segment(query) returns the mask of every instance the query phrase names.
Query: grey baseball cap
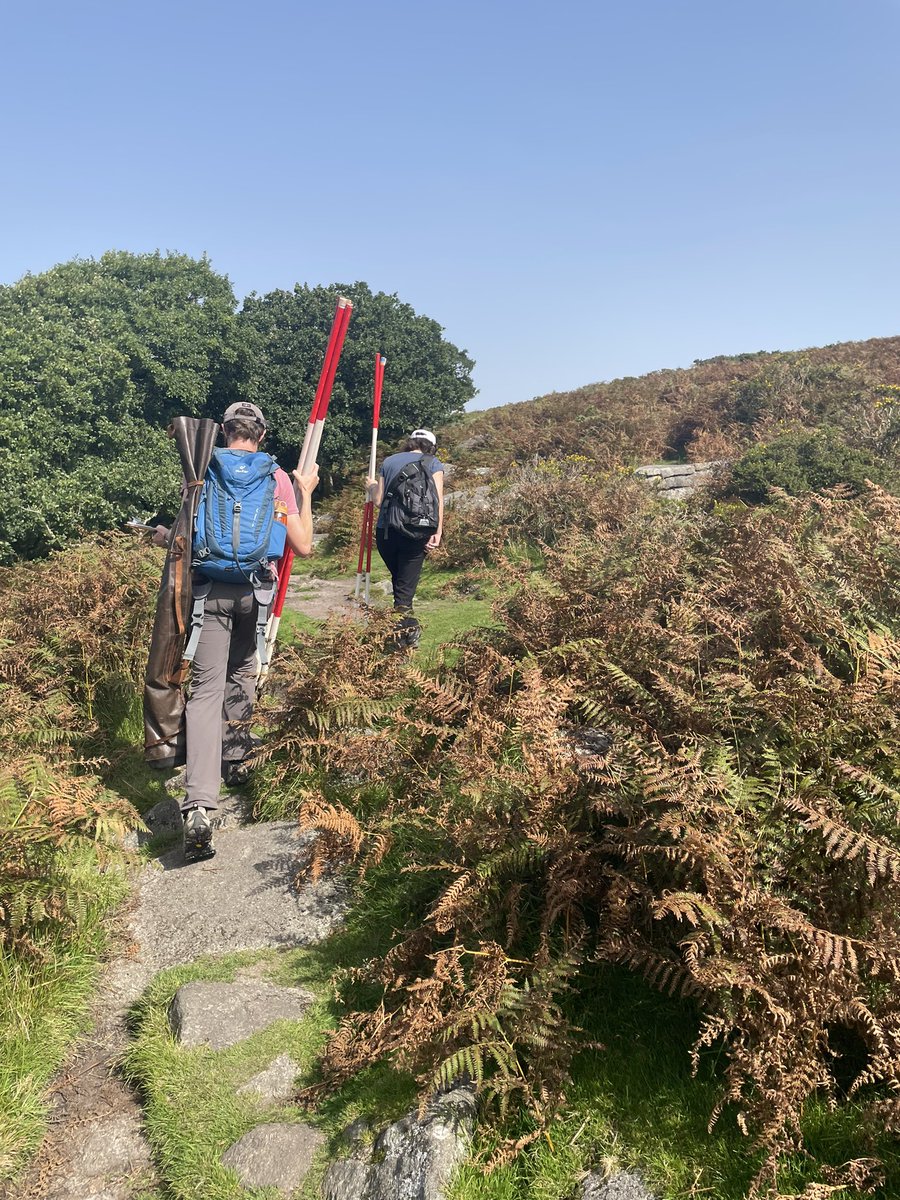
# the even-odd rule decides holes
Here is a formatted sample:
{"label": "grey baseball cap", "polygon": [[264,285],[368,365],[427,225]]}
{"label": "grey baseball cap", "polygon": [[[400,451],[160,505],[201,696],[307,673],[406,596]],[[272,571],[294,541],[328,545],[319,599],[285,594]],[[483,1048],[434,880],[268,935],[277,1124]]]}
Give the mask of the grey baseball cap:
{"label": "grey baseball cap", "polygon": [[251,402],[238,402],[229,406],[226,410],[223,417],[223,424],[235,419],[247,419],[256,421],[266,429],[266,421],[260,408]]}

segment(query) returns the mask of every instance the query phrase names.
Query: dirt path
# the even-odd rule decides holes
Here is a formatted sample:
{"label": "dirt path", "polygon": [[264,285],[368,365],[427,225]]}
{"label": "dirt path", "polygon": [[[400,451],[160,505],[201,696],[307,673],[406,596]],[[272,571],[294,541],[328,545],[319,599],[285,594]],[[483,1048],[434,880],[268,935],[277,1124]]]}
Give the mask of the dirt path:
{"label": "dirt path", "polygon": [[[4,1200],[127,1200],[156,1181],[149,1148],[142,1134],[140,1104],[117,1070],[128,1040],[127,1014],[157,971],[208,954],[225,954],[239,950],[299,946],[319,940],[335,927],[342,913],[341,895],[333,881],[297,886],[297,878],[306,838],[300,837],[293,822],[244,823],[239,799],[225,795],[216,820],[216,857],[186,867],[180,845],[138,871],[133,901],[125,917],[124,942],[128,954],[108,967],[93,1007],[93,1031],[80,1042],[54,1084],[49,1132],[29,1173],[14,1189],[0,1192]],[[172,825],[179,823],[175,799],[170,802]]]}
{"label": "dirt path", "polygon": [[[323,620],[335,613],[358,616],[363,612],[353,597],[355,578],[325,579],[301,576],[292,578],[288,588],[285,603],[286,608],[299,612],[312,619]],[[391,590],[390,581],[383,581],[372,586],[375,595],[389,595]]]}

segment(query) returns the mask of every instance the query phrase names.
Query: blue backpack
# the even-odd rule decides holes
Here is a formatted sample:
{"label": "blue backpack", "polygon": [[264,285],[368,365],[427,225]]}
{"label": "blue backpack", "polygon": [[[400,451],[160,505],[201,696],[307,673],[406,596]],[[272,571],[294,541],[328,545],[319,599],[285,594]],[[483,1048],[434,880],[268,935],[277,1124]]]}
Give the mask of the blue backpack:
{"label": "blue backpack", "polygon": [[275,520],[274,504],[276,461],[267,453],[240,451],[220,448],[215,450],[205,476],[195,520],[192,567],[207,579],[227,583],[254,582],[268,575],[270,561],[281,557],[285,549],[286,531],[284,522]]}

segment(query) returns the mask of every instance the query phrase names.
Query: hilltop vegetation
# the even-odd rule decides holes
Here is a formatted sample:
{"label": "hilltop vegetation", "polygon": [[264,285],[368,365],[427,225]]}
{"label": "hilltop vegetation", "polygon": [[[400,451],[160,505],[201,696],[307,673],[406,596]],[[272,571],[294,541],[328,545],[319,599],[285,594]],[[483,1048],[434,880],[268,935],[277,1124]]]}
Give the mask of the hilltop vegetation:
{"label": "hilltop vegetation", "polygon": [[[332,1112],[368,1072],[428,1090],[465,1076],[478,1088],[483,1121],[477,1161],[499,1168],[487,1180],[462,1177],[456,1196],[571,1198],[578,1176],[621,1137],[662,1196],[762,1196],[897,1195],[900,1161],[890,1135],[900,1131],[900,835],[900,508],[894,495],[900,427],[900,338],[800,352],[721,359],[462,418],[442,429],[441,448],[465,486],[468,467],[494,467],[486,504],[453,511],[430,586],[444,597],[496,597],[491,623],[416,661],[382,655],[388,615],[316,628],[276,656],[262,765],[253,788],[259,814],[291,814],[319,833],[308,869],[347,871],[355,889],[353,960],[340,962],[328,1044],[305,1078],[304,1102]],[[125,879],[117,838],[150,788],[141,775],[135,706],[161,556],[113,536],[69,547],[45,561],[0,570],[0,715],[12,750],[0,780],[0,997],[16,1015],[0,1045],[0,1176],[12,1174],[40,1136],[42,1089],[77,1026]],[[87,524],[116,524],[124,504],[147,508],[178,484],[168,445],[148,433],[177,411],[216,412],[235,387],[270,405],[289,441],[295,432],[291,395],[313,385],[334,299],[330,288],[254,296],[238,314],[228,281],[184,257],[123,256],[67,266],[0,292],[7,333],[1,349],[0,455],[24,447],[0,554],[43,554]],[[432,410],[450,415],[467,395],[469,362],[428,319],[358,284],[359,342],[339,383],[348,416],[335,421],[332,466],[365,438],[366,360],[383,336],[426,358]],[[655,1074],[681,1083],[669,1103],[706,1110],[720,1125],[686,1151],[653,1128],[653,1097],[612,1101],[619,1065],[639,1038]],[[736,459],[729,481],[684,505],[666,505],[629,474],[638,460]],[[649,986],[664,993],[674,1040],[640,1024],[648,1006],[616,1012]],[[397,422],[388,439],[413,420],[417,373],[397,368]],[[358,495],[338,507],[337,540],[358,528]]]}
{"label": "hilltop vegetation", "polygon": [[468,415],[442,431],[441,443],[451,461],[462,466],[507,466],[515,460],[585,455],[605,468],[672,459],[695,461],[737,457],[753,445],[772,441],[790,432],[826,429],[839,441],[895,466],[900,436],[900,337],[785,353],[764,353],[709,359],[687,369],[658,371],[639,378],[626,378]]}

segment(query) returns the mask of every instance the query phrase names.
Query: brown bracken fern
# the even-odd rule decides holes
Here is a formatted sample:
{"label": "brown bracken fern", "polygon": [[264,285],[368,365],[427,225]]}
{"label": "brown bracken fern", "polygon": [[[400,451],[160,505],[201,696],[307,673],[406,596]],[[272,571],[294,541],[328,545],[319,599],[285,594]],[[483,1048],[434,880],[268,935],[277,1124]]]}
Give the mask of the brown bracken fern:
{"label": "brown bracken fern", "polygon": [[[513,1100],[531,1114],[538,1134],[562,1101],[577,1036],[566,1015],[588,962],[622,963],[665,991],[693,996],[702,1013],[694,1055],[715,1044],[727,1064],[713,1122],[728,1114],[765,1152],[751,1193],[776,1196],[778,1160],[801,1144],[800,1119],[813,1093],[839,1103],[847,1093],[866,1103],[876,1127],[900,1125],[900,796],[900,502],[874,488],[855,501],[820,495],[756,510],[699,503],[685,512],[658,505],[627,479],[595,492],[580,527],[544,551],[546,570],[501,605],[502,630],[470,635],[451,664],[431,676],[377,656],[378,636],[336,627],[320,649],[290,664],[270,752],[279,779],[305,779],[304,824],[326,831],[315,868],[407,846],[397,865],[429,881],[428,897],[387,953],[360,973],[380,990],[376,1008],[349,1010],[324,1055],[320,1088],[333,1087],[379,1057],[416,1072],[424,1091],[468,1077],[502,1115]],[[845,1186],[865,1191],[877,1177],[877,1164],[858,1160],[806,1190],[810,1199]],[[861,1048],[855,1080],[839,1081],[837,1033]]]}

